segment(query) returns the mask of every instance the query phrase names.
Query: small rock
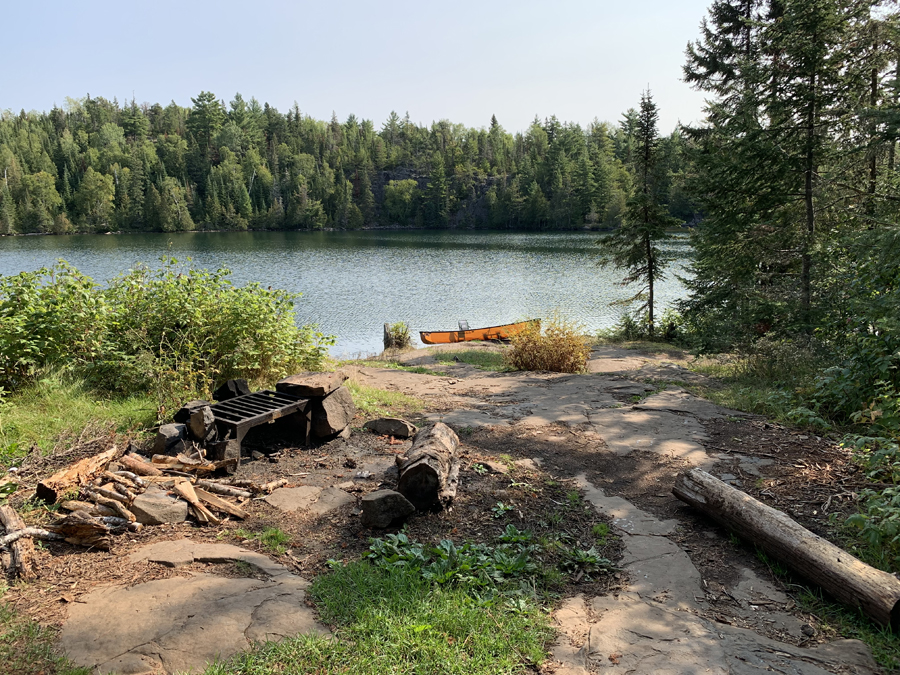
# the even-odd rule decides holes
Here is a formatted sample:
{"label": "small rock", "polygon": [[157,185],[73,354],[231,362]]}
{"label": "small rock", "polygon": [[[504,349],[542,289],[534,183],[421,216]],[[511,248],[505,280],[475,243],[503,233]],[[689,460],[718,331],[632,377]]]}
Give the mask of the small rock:
{"label": "small rock", "polygon": [[379,435],[388,435],[397,438],[410,438],[419,430],[416,426],[405,420],[398,418],[379,418],[365,423],[363,428],[367,429]]}
{"label": "small rock", "polygon": [[183,424],[167,424],[159,427],[153,448],[153,454],[165,454],[173,455],[186,451],[187,427]]}
{"label": "small rock", "polygon": [[386,528],[393,522],[407,517],[416,511],[415,507],[401,494],[392,490],[378,490],[362,497],[361,503],[362,511],[361,521],[364,527]]}
{"label": "small rock", "polygon": [[483,461],[479,463],[487,468],[491,473],[498,474],[507,474],[509,470],[506,464],[500,462],[490,461]]}
{"label": "small rock", "polygon": [[366,471],[358,471],[353,477],[357,479],[366,480],[372,477],[372,472]]}
{"label": "small rock", "polygon": [[266,455],[264,453],[257,451],[253,450],[251,454],[251,458],[256,461],[261,460],[266,458]]}
{"label": "small rock", "polygon": [[246,380],[241,378],[228,380],[213,392],[213,398],[219,402],[231,399],[240,396],[247,395],[252,393]]}
{"label": "small rock", "polygon": [[352,396],[348,388],[342,386],[335,390],[312,408],[312,425],[311,429],[313,436],[319,439],[325,439],[340,433],[348,427],[356,412],[356,407],[353,401]]}
{"label": "small rock", "polygon": [[209,401],[203,400],[193,400],[183,405],[175,414],[173,418],[175,423],[180,423],[184,424],[188,423],[192,412],[203,407],[213,405]]}
{"label": "small rock", "polygon": [[165,523],[177,523],[184,522],[188,515],[188,505],[184,501],[170,497],[161,491],[148,491],[135,498],[129,509],[135,515],[137,522],[146,525],[159,525]]}
{"label": "small rock", "polygon": [[341,387],[348,378],[347,374],[341,371],[331,373],[313,372],[298,373],[283,379],[276,384],[276,391],[306,398],[326,397]]}
{"label": "small rock", "polygon": [[216,441],[216,433],[215,418],[209,406],[204,406],[194,410],[191,414],[188,429],[192,438],[200,443],[212,443]]}

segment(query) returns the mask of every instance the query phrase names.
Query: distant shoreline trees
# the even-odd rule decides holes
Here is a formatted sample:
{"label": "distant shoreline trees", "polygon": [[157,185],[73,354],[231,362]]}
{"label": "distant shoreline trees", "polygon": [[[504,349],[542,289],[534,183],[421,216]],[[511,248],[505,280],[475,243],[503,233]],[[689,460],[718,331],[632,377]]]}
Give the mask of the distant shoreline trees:
{"label": "distant shoreline trees", "polygon": [[[424,128],[393,112],[378,131],[373,122],[350,115],[345,122],[315,120],[294,107],[285,113],[237,93],[228,104],[205,90],[192,99],[192,106],[127,103],[87,96],[45,113],[0,113],[0,234],[271,229],[304,230],[379,227],[562,229],[617,227],[634,183],[629,155],[632,129],[594,122],[587,129],[552,118],[535,122],[523,133],[510,134],[493,116],[488,128],[474,129],[442,120]],[[668,147],[666,171],[681,185],[685,170],[683,140],[677,133],[660,141]],[[671,206],[671,214],[685,221],[696,216],[684,200]]]}

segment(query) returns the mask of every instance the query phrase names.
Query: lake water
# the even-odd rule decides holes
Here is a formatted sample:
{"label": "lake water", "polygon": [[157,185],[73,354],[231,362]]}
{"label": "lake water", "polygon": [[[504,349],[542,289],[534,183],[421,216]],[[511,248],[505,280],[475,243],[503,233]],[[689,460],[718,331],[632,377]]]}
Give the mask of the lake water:
{"label": "lake water", "polygon": [[[101,283],[140,263],[156,267],[161,255],[192,259],[195,266],[212,269],[228,267],[236,284],[252,281],[304,294],[295,305],[299,323],[317,323],[322,331],[338,336],[333,355],[356,355],[380,352],[384,322],[406,321],[413,331],[455,329],[460,318],[473,327],[496,325],[557,313],[583,324],[590,332],[615,325],[624,310],[609,304],[634,294],[635,289],[618,285],[623,273],[599,265],[596,233],[523,233],[471,231],[375,231],[355,232],[254,232],[0,237],[0,274],[7,275],[51,265],[60,257]],[[684,295],[684,288],[674,275],[682,272],[689,250],[686,237],[669,244],[677,259],[657,289],[658,312]]]}

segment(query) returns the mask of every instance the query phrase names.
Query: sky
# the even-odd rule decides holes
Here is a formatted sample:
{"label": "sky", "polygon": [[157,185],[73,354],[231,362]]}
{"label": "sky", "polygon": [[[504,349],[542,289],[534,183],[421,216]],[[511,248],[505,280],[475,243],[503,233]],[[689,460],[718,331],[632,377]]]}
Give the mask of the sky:
{"label": "sky", "polygon": [[709,0],[514,0],[395,1],[390,3],[347,0],[343,2],[198,0],[156,0],[152,2],[47,0],[10,3],[4,8],[3,48],[5,65],[0,71],[0,109],[45,111],[86,94],[125,101],[189,104],[200,91],[211,91],[227,103],[238,92],[286,112],[296,101],[302,112],[318,119],[357,117],[373,120],[378,129],[393,109],[420,125],[443,119],[473,127],[487,126],[493,114],[509,132],[524,131],[533,119],[554,115],[563,122],[619,121],[623,112],[639,105],[641,93],[649,87],[660,112],[660,131],[667,134],[678,124],[700,121],[704,97],[680,81],[685,46],[697,37]]}

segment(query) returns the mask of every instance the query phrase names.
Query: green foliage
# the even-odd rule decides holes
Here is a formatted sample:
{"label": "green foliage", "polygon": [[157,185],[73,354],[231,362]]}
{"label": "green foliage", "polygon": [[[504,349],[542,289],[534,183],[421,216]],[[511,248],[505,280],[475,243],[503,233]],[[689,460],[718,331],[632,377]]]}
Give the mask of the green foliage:
{"label": "green foliage", "polygon": [[258,540],[264,547],[272,552],[280,555],[286,552],[287,546],[291,539],[290,535],[275,527],[270,527],[258,532],[254,532],[240,528],[233,531],[233,536],[242,539]]}
{"label": "green foliage", "polygon": [[18,675],[44,675],[48,673],[55,675],[88,675],[91,671],[87,668],[75,667],[65,658],[58,655],[54,645],[56,634],[52,628],[43,626],[18,614],[14,608],[4,602],[0,602],[0,671]]}
{"label": "green foliage", "polygon": [[489,371],[502,372],[508,369],[502,352],[489,351],[480,349],[449,350],[432,350],[435,360],[439,363],[445,365],[453,365],[457,362],[475,366],[482,370]]}
{"label": "green foliage", "polygon": [[238,376],[257,382],[268,382],[298,369],[320,369],[330,339],[311,328],[295,326],[292,302],[299,296],[254,284],[238,287],[231,284],[227,269],[212,273],[183,266],[173,258],[164,258],[161,269],[137,268],[111,281],[104,289],[62,261],[51,268],[0,278],[0,384],[15,389],[32,380],[39,371],[49,367],[62,368],[84,378],[99,391],[126,396],[153,393],[162,416],[188,398],[208,398],[216,381]]}
{"label": "green foliage", "polygon": [[385,343],[384,345],[385,349],[407,349],[411,347],[412,343],[409,327],[405,322],[398,322],[388,325],[384,339]]}
{"label": "green foliage", "polygon": [[394,417],[422,410],[424,406],[423,401],[397,391],[389,391],[367,386],[350,379],[345,383],[352,393],[354,402],[358,410],[367,417]]}
{"label": "green foliage", "polygon": [[583,327],[558,316],[554,316],[542,322],[541,327],[531,323],[511,338],[511,347],[504,352],[504,358],[510,369],[575,373],[584,371],[590,354],[590,344],[584,333]]}

